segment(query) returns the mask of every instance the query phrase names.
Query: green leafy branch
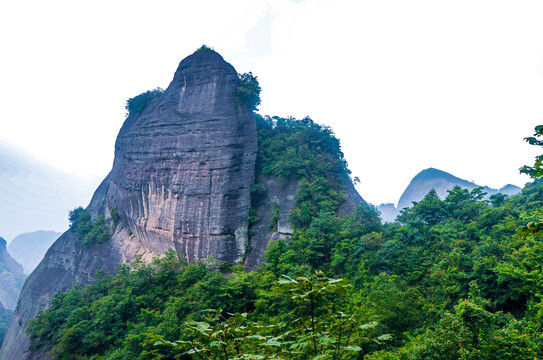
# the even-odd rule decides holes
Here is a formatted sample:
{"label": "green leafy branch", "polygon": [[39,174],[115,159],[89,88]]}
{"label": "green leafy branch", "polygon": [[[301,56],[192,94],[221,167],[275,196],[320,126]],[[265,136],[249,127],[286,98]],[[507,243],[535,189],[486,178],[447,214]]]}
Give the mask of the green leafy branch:
{"label": "green leafy branch", "polygon": [[362,351],[361,343],[373,340],[380,344],[393,338],[387,334],[371,339],[363,335],[367,331],[376,327],[376,321],[359,325],[354,315],[346,313],[336,308],[339,303],[337,297],[347,297],[351,286],[346,279],[332,279],[327,277],[320,271],[313,276],[302,276],[295,279],[285,276],[280,277],[274,291],[287,293],[294,306],[294,310],[284,316],[284,321],[263,324],[247,320],[249,316],[245,313],[230,314],[219,310],[206,310],[207,314],[202,321],[189,321],[184,324],[186,337],[173,342],[162,340],[156,342],[155,346],[169,346],[181,351],[178,357],[187,356],[198,360],[217,359],[231,360],[252,359],[287,359],[339,360]]}
{"label": "green leafy branch", "polygon": [[237,100],[238,101],[243,104],[247,104],[251,110],[256,111],[261,102],[260,96],[261,88],[258,81],[257,77],[250,73],[238,74],[238,86],[234,94]]}
{"label": "green leafy branch", "polygon": [[[523,215],[523,219],[526,221],[526,225],[519,227],[516,232],[516,236],[530,237],[543,235],[543,209],[532,213],[527,213]],[[535,162],[533,166],[523,166],[520,170],[520,172],[528,175],[534,179],[539,178],[543,176],[543,154],[535,157]],[[543,146],[543,140],[537,138],[543,136],[543,125],[539,125],[535,127],[534,136],[525,138],[525,139],[530,145]]]}

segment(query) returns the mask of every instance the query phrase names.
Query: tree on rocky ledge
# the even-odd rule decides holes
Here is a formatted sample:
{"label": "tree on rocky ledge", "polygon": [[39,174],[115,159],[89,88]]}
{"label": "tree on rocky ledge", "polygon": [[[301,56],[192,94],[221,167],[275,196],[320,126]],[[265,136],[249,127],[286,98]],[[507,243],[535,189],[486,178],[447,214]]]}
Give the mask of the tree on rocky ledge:
{"label": "tree on rocky ledge", "polygon": [[256,111],[258,106],[261,104],[260,94],[261,90],[257,77],[253,76],[251,71],[250,73],[238,74],[239,85],[235,92],[236,99],[240,102],[248,104],[249,108],[254,111]]}

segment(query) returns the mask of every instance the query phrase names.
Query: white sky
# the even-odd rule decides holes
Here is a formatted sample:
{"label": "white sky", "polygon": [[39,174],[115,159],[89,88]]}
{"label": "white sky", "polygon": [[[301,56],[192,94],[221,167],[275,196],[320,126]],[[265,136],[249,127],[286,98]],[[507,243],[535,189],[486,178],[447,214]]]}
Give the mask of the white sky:
{"label": "white sky", "polygon": [[323,0],[137,1],[20,1],[0,2],[0,137],[57,167],[96,179],[96,184],[107,174],[112,164],[115,138],[124,120],[124,101],[155,86],[167,87],[180,60],[204,43],[213,47],[240,72],[252,71],[259,79],[263,89],[261,114],[302,117],[309,115],[317,122],[331,126],[340,139],[352,173],[363,181],[357,188],[365,199],[373,203],[396,202],[413,176],[424,168],[435,167],[479,184],[498,188],[509,182],[520,186],[529,179],[518,175],[519,166],[533,163],[533,156],[540,152],[523,141],[543,119],[543,1],[402,1]]}

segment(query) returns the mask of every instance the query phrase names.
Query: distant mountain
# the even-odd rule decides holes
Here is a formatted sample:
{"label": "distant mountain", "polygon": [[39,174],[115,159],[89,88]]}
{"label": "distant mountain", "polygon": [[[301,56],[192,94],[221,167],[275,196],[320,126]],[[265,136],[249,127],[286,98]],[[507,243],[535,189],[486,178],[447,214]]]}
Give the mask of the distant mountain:
{"label": "distant mountain", "polygon": [[[411,207],[413,202],[417,202],[423,199],[426,194],[432,189],[435,189],[439,197],[443,200],[447,195],[447,191],[458,185],[463,188],[470,190],[481,186],[469,181],[459,178],[448,173],[434,168],[430,168],[422,171],[414,177],[399,199],[397,209],[391,204],[383,204],[378,206],[379,211],[381,211],[381,218],[386,222],[390,222],[394,221],[400,210],[407,207]],[[510,196],[518,193],[522,190],[517,186],[509,184],[498,190],[486,186],[482,186],[487,194],[489,196],[499,192]]]}
{"label": "distant mountain", "polygon": [[522,190],[519,187],[511,184],[508,184],[498,190],[497,192],[505,194],[511,196],[519,193]]}
{"label": "distant mountain", "polygon": [[14,238],[7,248],[10,255],[23,266],[24,272],[26,274],[30,274],[43,258],[46,252],[52,244],[62,233],[51,231],[38,231],[34,232],[21,234]]}
{"label": "distant mountain", "polygon": [[97,183],[96,179],[79,178],[73,175],[66,173],[40,162],[31,156],[0,140],[0,233],[9,241],[19,234],[40,229],[50,229],[63,232],[68,226],[68,211],[78,206],[84,206],[89,202],[93,189]]}
{"label": "distant mountain", "polygon": [[23,267],[12,258],[8,253],[6,247],[6,241],[0,237],[0,304],[3,308],[10,309],[14,309],[25,278],[23,271]]}

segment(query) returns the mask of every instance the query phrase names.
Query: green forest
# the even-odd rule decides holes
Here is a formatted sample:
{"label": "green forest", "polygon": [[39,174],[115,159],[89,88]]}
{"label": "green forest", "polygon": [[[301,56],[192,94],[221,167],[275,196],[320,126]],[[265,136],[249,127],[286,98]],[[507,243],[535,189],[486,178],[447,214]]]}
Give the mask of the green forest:
{"label": "green forest", "polygon": [[[343,188],[350,175],[338,141],[331,130],[306,118],[302,120],[256,116],[259,142],[256,171],[299,180],[296,206],[289,217],[295,230],[290,239],[273,241],[266,255],[266,262],[257,271],[247,272],[241,265],[215,264],[186,264],[173,250],[149,264],[140,260],[121,266],[115,277],[97,273],[95,283],[85,287],[76,285],[68,292],[55,295],[50,308],[33,320],[28,330],[34,348],[45,347],[57,359],[349,359],[543,359],[543,246],[540,229],[543,204],[543,185],[540,158],[522,170],[535,178],[519,194],[511,197],[499,193],[487,198],[480,187],[470,191],[456,186],[442,200],[431,190],[423,200],[404,210],[394,223],[382,224],[375,207],[362,203],[353,214],[342,218],[338,216],[338,208],[344,200]],[[77,208],[72,214],[72,231],[81,228],[83,211]],[[526,140],[538,146],[543,127],[537,127],[535,136]],[[258,196],[254,196],[253,207],[275,205],[258,203]]]}

